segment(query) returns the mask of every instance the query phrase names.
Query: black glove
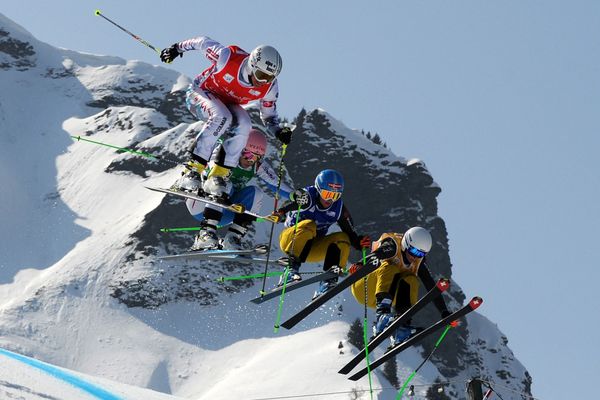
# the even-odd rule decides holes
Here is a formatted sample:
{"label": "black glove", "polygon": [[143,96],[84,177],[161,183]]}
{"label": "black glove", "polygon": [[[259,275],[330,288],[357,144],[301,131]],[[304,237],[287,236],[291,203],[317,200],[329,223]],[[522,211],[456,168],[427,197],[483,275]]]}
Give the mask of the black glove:
{"label": "black glove", "polygon": [[379,247],[373,252],[377,257],[378,259],[383,260],[388,259],[395,256],[397,252],[397,246],[394,240],[390,238],[385,238],[381,243]]}
{"label": "black glove", "polygon": [[284,127],[282,128],[278,128],[275,133],[276,138],[280,140],[283,144],[287,145],[291,142],[292,134],[292,130],[288,127]]}
{"label": "black glove", "polygon": [[446,310],[445,310],[441,313],[441,317],[442,319],[450,315],[451,313],[450,311]]}
{"label": "black glove", "polygon": [[169,47],[162,50],[160,54],[160,60],[166,63],[170,63],[178,56],[182,57],[183,53],[178,50],[177,44],[173,44],[173,45]]}
{"label": "black glove", "polygon": [[308,192],[306,190],[302,189],[297,189],[292,192],[291,192],[289,196],[290,200],[298,205],[303,206],[308,205],[310,201],[310,196]]}

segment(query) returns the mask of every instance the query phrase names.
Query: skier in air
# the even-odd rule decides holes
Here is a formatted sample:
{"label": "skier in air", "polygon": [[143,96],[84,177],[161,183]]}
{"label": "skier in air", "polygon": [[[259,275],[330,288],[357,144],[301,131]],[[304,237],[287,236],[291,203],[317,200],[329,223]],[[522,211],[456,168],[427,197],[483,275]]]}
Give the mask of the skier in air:
{"label": "skier in air", "polygon": [[[191,154],[191,158],[186,165],[187,182],[195,183],[196,187],[176,187],[183,190],[194,191],[202,189],[199,193],[227,202],[227,185],[232,169],[236,167],[252,127],[250,118],[247,112],[241,105],[258,100],[261,119],[269,131],[284,144],[289,144],[291,137],[291,128],[281,127],[275,104],[278,97],[278,84],[276,79],[282,68],[282,58],[275,48],[265,45],[258,46],[249,54],[237,46],[233,45],[227,47],[208,37],[204,36],[180,42],[162,50],[160,57],[163,62],[169,63],[188,50],[200,50],[212,65],[198,75],[187,90],[186,99],[187,108],[198,119],[207,119],[196,138]],[[223,143],[224,156],[217,160],[201,187],[200,176],[206,168],[217,139],[225,133],[228,134]]]}
{"label": "skier in air", "polygon": [[[276,192],[277,188],[278,178],[273,168],[263,160],[267,149],[267,139],[263,132],[256,129],[251,129],[248,139],[239,159],[239,165],[232,169],[230,180],[230,190],[227,194],[232,202],[243,205],[245,209],[255,213],[259,212],[263,201],[264,193],[257,185],[247,185],[255,177],[259,178],[271,191]],[[249,214],[235,213],[194,200],[188,199],[186,204],[190,213],[197,219],[201,221],[201,229],[197,235],[191,250],[195,251],[219,248],[219,239],[217,235],[217,226],[231,224],[221,243],[222,249],[235,250],[240,249],[242,240],[249,227],[256,219]],[[282,198],[288,198],[292,189],[282,182],[279,193]],[[218,148],[214,153],[219,153]]]}
{"label": "skier in air", "polygon": [[[299,270],[302,262],[316,262],[323,261],[323,270],[327,271],[336,267],[341,271],[346,266],[351,246],[358,250],[371,245],[369,236],[357,234],[353,225],[351,215],[341,199],[344,188],[344,179],[340,173],[330,168],[322,171],[317,175],[314,186],[308,186],[302,189],[296,190],[290,194],[290,201],[273,214],[282,218],[285,214],[285,228],[281,233],[279,238],[281,250],[289,257],[289,272],[287,276],[287,282],[300,281],[301,277]],[[312,298],[315,299],[337,284],[338,278],[336,277],[322,282]],[[336,222],[339,226],[342,232],[327,234],[330,227]],[[278,285],[283,285],[284,281],[283,275]]]}
{"label": "skier in air", "polygon": [[[381,265],[373,272],[367,276],[367,306],[376,309],[376,320],[374,328],[374,336],[380,333],[392,323],[395,317],[401,315],[418,301],[419,280],[424,284],[427,290],[432,289],[436,284],[429,271],[425,257],[432,247],[432,238],[429,232],[421,227],[412,227],[403,234],[397,233],[383,233],[379,239],[373,243],[372,250],[376,251],[383,241],[394,240],[397,254],[382,260]],[[410,325],[410,319],[404,326],[400,326],[394,334],[393,343],[395,345],[404,341],[420,330]],[[361,279],[353,284],[351,289],[354,296],[360,304],[365,304],[365,293],[364,280]],[[443,318],[450,314],[442,297],[438,297],[434,300],[436,307]]]}

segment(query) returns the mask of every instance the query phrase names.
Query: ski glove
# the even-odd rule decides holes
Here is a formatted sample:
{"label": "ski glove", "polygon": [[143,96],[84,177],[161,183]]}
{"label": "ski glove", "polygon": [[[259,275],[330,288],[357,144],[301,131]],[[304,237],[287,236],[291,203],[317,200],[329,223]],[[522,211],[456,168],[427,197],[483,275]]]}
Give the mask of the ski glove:
{"label": "ski glove", "polygon": [[275,134],[276,138],[280,140],[283,144],[287,145],[291,142],[292,134],[292,130],[288,127],[284,127],[282,128],[278,128],[275,132]]}
{"label": "ski glove", "polygon": [[360,237],[359,235],[360,243],[360,247],[370,249],[372,244],[371,239],[368,235],[361,235]]}
{"label": "ski glove", "polygon": [[310,196],[308,192],[303,189],[297,189],[290,193],[289,199],[293,202],[300,206],[305,206],[309,204],[310,200]]}
{"label": "ski glove", "polygon": [[358,263],[354,263],[348,268],[348,272],[349,274],[353,274],[356,272],[361,268],[363,267],[363,264],[360,262],[356,262]]}
{"label": "ski glove", "polygon": [[173,45],[169,47],[162,50],[160,54],[160,60],[166,63],[170,63],[178,56],[182,57],[184,52],[180,52],[178,48],[177,44],[173,44]]}
{"label": "ski glove", "polygon": [[370,249],[371,244],[371,240],[369,236],[367,235],[357,235],[356,237],[351,239],[351,244],[355,249],[360,251],[364,248]]}

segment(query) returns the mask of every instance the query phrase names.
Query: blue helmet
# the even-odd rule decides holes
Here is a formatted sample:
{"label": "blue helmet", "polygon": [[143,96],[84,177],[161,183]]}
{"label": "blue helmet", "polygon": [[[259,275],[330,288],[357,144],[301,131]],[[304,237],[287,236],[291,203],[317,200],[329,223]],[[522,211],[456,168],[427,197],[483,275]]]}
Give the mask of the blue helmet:
{"label": "blue helmet", "polygon": [[328,202],[334,202],[340,199],[344,188],[344,180],[341,174],[335,170],[327,169],[320,172],[315,179],[315,187],[322,199]]}

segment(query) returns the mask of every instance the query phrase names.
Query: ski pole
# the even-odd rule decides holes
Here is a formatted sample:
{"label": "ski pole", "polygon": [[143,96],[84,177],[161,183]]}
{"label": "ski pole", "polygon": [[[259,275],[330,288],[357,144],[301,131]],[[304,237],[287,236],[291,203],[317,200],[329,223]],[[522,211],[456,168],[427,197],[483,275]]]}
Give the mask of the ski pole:
{"label": "ski pole", "polygon": [[[274,327],[274,333],[278,332],[280,325],[281,314],[285,295],[285,291],[287,286],[287,279],[291,269],[290,265],[291,256],[288,260],[288,264],[286,267],[284,275],[283,289],[280,298],[277,316],[276,321]],[[301,209],[301,205],[299,203],[294,228],[292,242],[291,244],[292,252],[294,251],[294,246],[295,242],[298,223]]]}
{"label": "ski pole", "polygon": [[395,400],[400,400],[407,386],[416,374],[421,368],[431,357],[442,341],[445,337],[450,328],[454,327],[452,324],[448,324],[443,332],[434,346],[432,350],[419,366],[415,369],[407,379],[401,388]]}
{"label": "ski pole", "polygon": [[[232,280],[241,280],[258,278],[262,278],[264,274],[260,273],[259,274],[247,275],[242,276],[226,277],[221,277],[216,279],[217,282],[221,282]],[[279,271],[275,272],[270,272],[266,274],[269,276],[281,276],[283,273]]]}
{"label": "ski pole", "polygon": [[140,156],[153,159],[168,162],[179,166],[179,162],[178,162],[165,158],[149,153],[135,150],[129,148],[116,146],[114,145],[83,138],[80,136],[75,136],[71,135],[71,138],[78,141],[83,141],[94,144],[115,149],[124,152],[128,152]]}
{"label": "ski pole", "polygon": [[[368,311],[367,307],[368,297],[368,275],[364,277],[364,311],[363,334],[363,338],[365,349],[365,357],[367,365],[368,376],[370,392],[370,396],[371,400],[373,399],[373,392],[371,371],[369,357],[368,342],[369,344],[368,335]],[[366,248],[363,247],[362,250],[363,261],[363,265],[366,265]]]}
{"label": "ski pole", "polygon": [[161,50],[155,47],[140,37],[134,34],[126,29],[105,16],[106,15],[103,15],[99,9],[95,9],[95,15],[104,18],[104,19],[120,29],[144,45],[148,47],[156,52],[160,55]]}
{"label": "ski pole", "polygon": [[[277,211],[278,202],[279,198],[279,193],[281,185],[283,172],[283,162],[287,149],[287,145],[283,144],[280,158],[279,162],[278,181],[277,188],[275,193],[274,208],[273,213]],[[265,269],[264,273],[265,273],[262,284],[262,288],[260,292],[261,296],[265,295],[266,275],[270,259],[270,252],[273,236],[275,224],[274,222],[271,227],[269,238],[268,246],[269,250],[266,257]]]}

